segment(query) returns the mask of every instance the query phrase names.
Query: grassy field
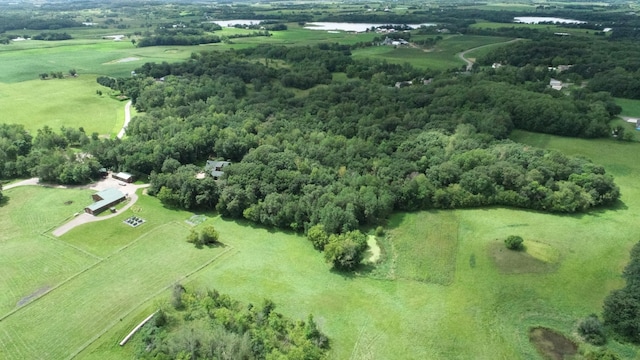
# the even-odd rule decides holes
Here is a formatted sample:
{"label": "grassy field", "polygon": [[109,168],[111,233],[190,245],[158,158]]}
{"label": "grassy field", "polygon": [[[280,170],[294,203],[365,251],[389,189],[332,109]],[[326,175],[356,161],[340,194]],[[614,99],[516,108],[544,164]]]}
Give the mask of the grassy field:
{"label": "grassy field", "polygon": [[36,131],[46,125],[58,132],[62,126],[76,128],[83,126],[87,135],[97,132],[102,135],[115,135],[120,129],[124,121],[124,109],[125,103],[113,99],[106,95],[98,96],[95,90],[102,89],[106,94],[109,90],[96,83],[95,76],[87,75],[81,75],[76,78],[68,77],[64,79],[32,80],[9,84],[0,83],[0,106],[3,110],[3,121],[9,123],[16,123],[23,124],[30,133],[35,135]]}
{"label": "grassy field", "polygon": [[55,189],[35,187],[31,186],[2,191],[8,199],[6,205],[0,207],[0,271],[3,275],[0,280],[0,318],[15,309],[20,301],[39,291],[44,291],[53,287],[95,262],[96,258],[77,250],[58,240],[41,235],[83,208],[90,200],[91,190],[74,190],[62,191]]}
{"label": "grassy field", "polygon": [[[25,261],[25,257],[31,257],[37,244],[15,241],[13,248],[3,242],[1,255],[14,261],[2,261],[1,267],[4,275],[7,267],[21,259],[28,271],[10,272],[12,284],[7,284],[9,289],[15,288],[23,282],[34,282],[39,285],[31,285],[31,291],[41,288],[42,284],[48,284],[52,291],[32,302],[19,308],[14,308],[17,297],[29,293],[23,290],[4,302],[3,312],[13,308],[14,312],[5,317],[0,324],[0,357],[5,359],[44,358],[64,358],[82,349],[138,306],[221,254],[229,251],[231,246],[197,249],[184,241],[190,227],[182,221],[162,222],[164,210],[159,206],[147,206],[145,200],[152,201],[156,199],[145,198],[137,205],[135,215],[149,219],[148,223],[134,229],[122,223],[133,212],[126,212],[117,217],[100,223],[99,228],[116,230],[109,233],[112,239],[79,232],[66,235],[60,240],[49,237],[39,236],[40,242],[59,246],[61,250],[49,251],[33,260]],[[67,190],[55,190],[31,187],[5,191],[9,197],[22,198],[29,192],[32,201],[41,200],[42,204],[38,207],[42,212],[79,191]],[[44,276],[58,261],[70,268],[65,275],[54,280]],[[13,207],[26,205],[10,199],[9,204],[1,209],[22,218],[25,214]],[[110,248],[91,253],[83,250],[94,250],[97,243],[112,242]],[[30,231],[40,232],[50,227],[51,221],[40,225],[37,221]],[[175,212],[166,212],[170,218],[188,218],[189,213]],[[73,204],[85,206],[89,197],[86,190],[81,192],[85,201],[78,199]],[[69,216],[72,210],[57,212]],[[54,190],[56,195],[44,196]],[[65,242],[66,238],[77,240]]]}
{"label": "grassy field", "polygon": [[640,118],[640,100],[629,99],[621,98],[616,98],[615,100],[616,104],[620,106],[622,109],[621,115],[623,116],[636,117]]}
{"label": "grassy field", "polygon": [[409,63],[413,66],[419,68],[428,68],[438,70],[444,70],[463,66],[465,63],[455,55],[462,51],[495,43],[502,43],[511,39],[501,37],[481,36],[451,35],[441,41],[432,49],[423,49],[408,47],[377,46],[360,49],[353,51],[353,58],[374,58],[383,59],[389,62],[398,64]]}
{"label": "grassy field", "polygon": [[66,74],[69,69],[75,69],[81,75],[87,74],[112,76],[116,77],[129,76],[131,71],[147,62],[180,61],[189,57],[192,52],[201,50],[207,46],[200,47],[196,46],[174,47],[169,46],[136,48],[128,41],[120,41],[79,39],[55,42],[43,41],[28,41],[16,42],[0,47],[0,83],[12,83],[36,79],[40,73],[47,73],[60,71]]}
{"label": "grassy field", "polygon": [[[638,240],[632,228],[640,215],[640,191],[635,184],[640,172],[633,155],[640,150],[640,144],[600,140],[571,139],[516,131],[512,138],[523,143],[589,157],[613,174],[623,193],[619,206],[576,215],[555,215],[523,210],[492,208],[395,214],[388,223],[384,258],[392,276],[380,280],[366,270],[353,276],[332,272],[305,238],[295,234],[271,231],[242,222],[227,221],[211,213],[203,224],[214,224],[225,247],[197,249],[184,242],[191,213],[163,208],[154,197],[141,196],[139,203],[116,218],[76,228],[57,240],[40,234],[84,204],[87,190],[63,190],[28,187],[4,191],[10,199],[1,209],[4,239],[0,243],[0,272],[13,274],[3,284],[2,313],[6,316],[0,323],[1,357],[11,359],[42,357],[61,358],[77,353],[79,359],[119,359],[133,356],[133,344],[121,347],[116,344],[141,320],[169,298],[167,287],[179,280],[192,288],[214,288],[248,302],[259,303],[265,298],[273,299],[281,312],[300,320],[312,312],[320,326],[332,339],[331,358],[527,359],[539,357],[528,339],[529,327],[542,326],[553,328],[576,340],[574,330],[578,319],[601,311],[602,301],[609,291],[622,285],[620,273],[628,258],[629,248]],[[510,234],[524,237],[526,249],[521,258],[505,258],[502,240]],[[46,285],[55,289],[39,299],[17,308],[15,303]],[[639,349],[610,341],[608,345],[625,358],[634,358]],[[148,221],[134,230],[120,222],[133,214]],[[12,268],[18,259],[25,259],[28,253],[30,261],[19,265],[31,272]],[[32,258],[34,248],[42,248],[42,254]],[[28,230],[20,226],[29,215]],[[24,240],[33,237],[44,246]],[[38,201],[42,210],[30,211]],[[72,206],[62,204],[73,197]],[[63,264],[68,267],[53,274]]]}

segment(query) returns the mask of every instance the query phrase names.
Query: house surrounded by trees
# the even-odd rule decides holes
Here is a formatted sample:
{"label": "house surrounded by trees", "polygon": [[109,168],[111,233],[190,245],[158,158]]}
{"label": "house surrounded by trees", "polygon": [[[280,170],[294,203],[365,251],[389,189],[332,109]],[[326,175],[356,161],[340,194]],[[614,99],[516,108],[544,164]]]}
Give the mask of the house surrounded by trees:
{"label": "house surrounded by trees", "polygon": [[227,161],[217,161],[207,160],[205,167],[205,171],[210,172],[211,176],[216,180],[217,180],[224,175],[223,168],[231,164],[231,162]]}

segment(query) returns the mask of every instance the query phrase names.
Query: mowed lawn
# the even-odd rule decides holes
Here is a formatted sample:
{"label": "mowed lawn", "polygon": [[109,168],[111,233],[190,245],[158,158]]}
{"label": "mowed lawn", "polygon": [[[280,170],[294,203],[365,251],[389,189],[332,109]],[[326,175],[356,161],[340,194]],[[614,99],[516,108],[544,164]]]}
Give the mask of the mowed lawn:
{"label": "mowed lawn", "polygon": [[[96,83],[96,76],[88,75],[80,75],[76,78],[68,77],[63,79],[33,80],[7,84],[0,83],[0,107],[3,113],[2,122],[22,124],[35,137],[37,130],[47,125],[58,133],[61,127],[78,128],[82,126],[89,137],[94,132],[108,136],[117,134],[124,122],[124,111],[125,103],[114,99],[106,95],[111,90]],[[105,95],[100,96],[96,94],[96,90],[102,90]]]}
{"label": "mowed lawn", "polygon": [[91,191],[85,190],[62,190],[30,186],[26,186],[2,191],[7,199],[0,208],[0,275],[0,318],[19,307],[18,302],[24,302],[53,287],[96,262],[96,258],[75,249],[58,240],[50,238],[42,234],[56,226],[89,203]]}
{"label": "mowed lawn", "polygon": [[640,100],[635,99],[615,98],[616,104],[620,106],[622,109],[621,115],[623,116],[636,117],[640,118]]}
{"label": "mowed lawn", "polygon": [[[66,281],[59,283],[47,294],[7,316],[0,323],[0,358],[9,359],[43,358],[52,359],[65,358],[81,350],[137,307],[191,273],[232,248],[222,247],[198,249],[184,241],[190,229],[184,222],[176,221],[148,227],[133,238],[124,234],[120,235],[131,239],[128,244],[100,258],[93,258],[82,268],[78,269]],[[127,214],[121,215],[94,228],[114,226],[126,218]],[[17,283],[30,274],[17,273],[12,276]],[[86,254],[66,244],[70,253]],[[64,244],[63,240],[43,239],[58,244]],[[33,244],[24,244],[25,254]],[[85,242],[92,242],[91,237],[86,237]],[[47,189],[36,188],[36,193]],[[56,258],[52,256],[51,263],[55,263]],[[56,190],[61,194],[68,190]],[[14,206],[10,201],[7,208]],[[0,269],[6,266],[2,261]],[[109,239],[98,239],[105,242]]]}

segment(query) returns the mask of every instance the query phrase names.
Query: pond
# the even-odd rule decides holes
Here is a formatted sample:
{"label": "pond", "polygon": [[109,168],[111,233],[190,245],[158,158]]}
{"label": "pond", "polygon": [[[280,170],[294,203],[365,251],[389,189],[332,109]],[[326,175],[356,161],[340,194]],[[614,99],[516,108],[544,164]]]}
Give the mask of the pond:
{"label": "pond", "polygon": [[546,22],[556,23],[575,24],[585,23],[585,21],[581,21],[577,20],[563,18],[551,17],[515,17],[513,21],[517,23],[536,24]]}
{"label": "pond", "polygon": [[[375,23],[358,23],[336,22],[310,22],[305,24],[305,29],[316,30],[331,31],[329,30],[338,31],[364,32],[368,29],[370,29],[373,27],[378,27],[386,25],[390,25],[389,24]],[[418,28],[422,26],[436,26],[436,24],[428,23],[421,24],[405,24],[412,28]],[[391,24],[392,25],[403,25],[401,24]]]}

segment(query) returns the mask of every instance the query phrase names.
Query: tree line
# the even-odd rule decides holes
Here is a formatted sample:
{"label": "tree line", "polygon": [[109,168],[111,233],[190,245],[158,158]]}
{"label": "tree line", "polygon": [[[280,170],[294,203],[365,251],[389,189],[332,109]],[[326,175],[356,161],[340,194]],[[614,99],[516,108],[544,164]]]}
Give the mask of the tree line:
{"label": "tree line", "polygon": [[34,137],[27,132],[22,125],[12,124],[0,124],[0,178],[40,177],[41,182],[67,184],[83,184],[99,177],[99,170],[102,166],[97,159],[87,152],[78,152],[77,149],[87,146],[91,142],[99,142],[97,134],[92,134],[91,139],[86,135],[83,129],[63,128],[57,133],[47,126],[39,129]]}
{"label": "tree line", "polygon": [[493,63],[500,63],[520,67],[530,65],[534,66],[555,67],[559,65],[572,65],[569,69],[553,76],[576,83],[588,80],[586,87],[594,92],[605,91],[614,96],[636,99],[640,99],[640,77],[638,73],[640,69],[640,47],[636,41],[621,40],[617,41],[588,37],[556,37],[516,43],[508,47],[499,48],[478,59],[478,65],[489,65]]}

